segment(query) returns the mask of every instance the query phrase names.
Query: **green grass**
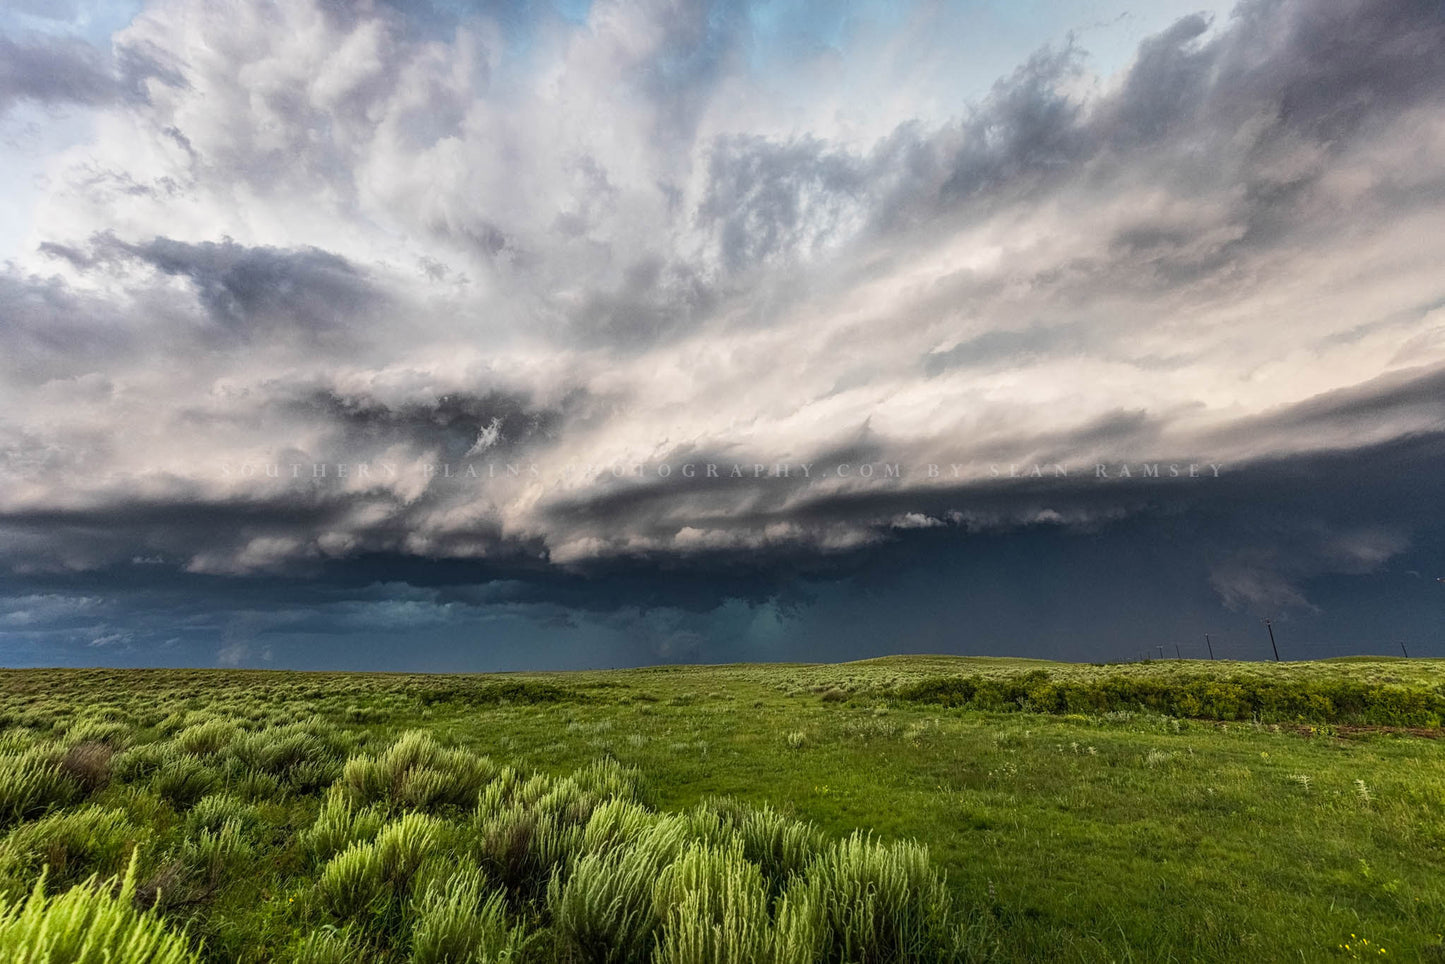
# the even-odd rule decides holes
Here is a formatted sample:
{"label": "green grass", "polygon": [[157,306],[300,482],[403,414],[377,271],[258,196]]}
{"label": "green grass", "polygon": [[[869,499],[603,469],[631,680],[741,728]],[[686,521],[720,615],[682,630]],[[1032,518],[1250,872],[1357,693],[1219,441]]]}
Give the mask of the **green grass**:
{"label": "green grass", "polygon": [[[102,880],[134,862],[124,927],[158,927],[210,961],[523,960],[613,960],[969,959],[1015,961],[1445,960],[1445,744],[1439,736],[1445,663],[1381,659],[1274,664],[1180,661],[1095,667],[1028,660],[893,657],[848,664],[676,667],[586,673],[431,676],[194,671],[0,670],[0,894],[33,919],[91,873],[68,915],[118,892]],[[30,896],[47,863],[46,898]]]}

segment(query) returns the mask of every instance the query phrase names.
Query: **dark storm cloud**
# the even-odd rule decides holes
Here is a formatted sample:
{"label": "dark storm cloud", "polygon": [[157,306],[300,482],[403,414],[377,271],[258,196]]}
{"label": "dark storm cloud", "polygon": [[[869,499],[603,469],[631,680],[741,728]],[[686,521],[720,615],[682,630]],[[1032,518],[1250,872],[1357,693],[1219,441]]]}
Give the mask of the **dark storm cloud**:
{"label": "dark storm cloud", "polygon": [[342,395],[330,390],[303,398],[286,406],[302,418],[314,418],[338,431],[337,451],[353,453],[380,450],[391,444],[406,443],[437,450],[442,460],[458,460],[490,452],[502,455],[519,451],[529,445],[554,437],[564,415],[560,410],[535,408],[526,397],[495,391],[481,395],[449,393],[428,401],[414,401],[390,405],[373,398]]}
{"label": "dark storm cloud", "polygon": [[33,38],[25,44],[0,35],[0,112],[18,102],[32,101],[44,104],[68,104],[97,105],[111,103],[124,95],[125,87],[100,52],[80,39],[47,37]]}
{"label": "dark storm cloud", "polygon": [[[716,225],[724,264],[733,272],[757,265],[775,254],[792,252],[804,246],[823,246],[831,239],[838,214],[845,213],[869,184],[866,168],[847,154],[830,151],[826,144],[810,139],[780,145],[754,135],[720,139],[709,156],[709,187],[697,216],[703,223]],[[823,210],[805,210],[810,198],[821,197]]]}
{"label": "dark storm cloud", "polygon": [[[240,580],[177,572],[172,566],[135,564],[99,571],[9,576],[0,603],[0,620],[14,639],[65,661],[96,662],[92,641],[128,637],[152,659],[209,662],[220,644],[274,645],[281,665],[311,665],[314,654],[352,668],[416,666],[433,635],[452,656],[451,667],[495,668],[527,664],[527,643],[488,629],[504,614],[559,638],[605,625],[633,642],[630,649],[614,639],[572,665],[729,658],[752,652],[771,659],[833,658],[879,651],[1012,651],[1026,637],[1039,653],[1076,659],[1133,657],[1138,648],[1213,632],[1222,656],[1269,656],[1249,642],[1262,614],[1282,618],[1287,659],[1366,646],[1334,580],[1340,574],[1376,574],[1388,562],[1388,593],[1374,607],[1410,588],[1435,591],[1403,571],[1437,559],[1445,537],[1433,510],[1445,496],[1441,476],[1420,467],[1445,464],[1445,433],[1358,451],[1268,463],[1186,490],[1143,479],[1126,483],[1138,507],[1127,516],[1081,530],[1046,521],[1002,529],[961,525],[898,532],[887,541],[848,553],[779,555],[760,567],[748,552],[717,553],[705,558],[632,558],[584,573],[524,562],[466,561],[374,553],[325,563],[313,579],[298,581],[260,575]],[[727,613],[735,600],[749,613],[773,611],[788,630],[761,651],[739,649],[748,636]],[[1005,503],[1037,503],[1039,495],[999,486],[970,507],[981,517]],[[1152,593],[1181,607],[1164,615],[1140,604],[1138,586],[1148,570]],[[1401,627],[1419,654],[1429,627]],[[186,644],[169,658],[153,647],[180,636]],[[321,637],[345,638],[344,649],[321,648]],[[472,635],[476,649],[459,649],[459,633]],[[1214,602],[1187,587],[1195,584],[1220,598]],[[1081,484],[1072,496],[1078,502],[1093,497]],[[1071,497],[1054,490],[1051,504],[1061,506]],[[1010,587],[1029,586],[1025,601]],[[1118,504],[1095,489],[1100,504]]]}
{"label": "dark storm cloud", "polygon": [[390,297],[347,259],[317,248],[289,249],[244,246],[231,241],[190,244],[163,238],[140,244],[102,241],[104,247],[139,260],[167,275],[188,278],[212,322],[228,335],[243,340],[292,336],[304,339],[333,338],[349,328],[348,338],[357,335],[360,322],[387,308]]}
{"label": "dark storm cloud", "polygon": [[145,99],[145,82],[152,78],[176,86],[182,80],[153,56],[153,52],[141,47],[122,46],[112,54],[104,53],[82,39],[67,36],[33,35],[20,40],[0,35],[0,114],[18,103],[29,102],[50,106],[75,105],[95,107]]}
{"label": "dark storm cloud", "polygon": [[[113,58],[61,41],[4,47],[0,108],[19,100],[125,105],[126,124],[57,182],[38,268],[0,273],[4,397],[0,551],[25,597],[126,581],[159,612],[191,588],[237,625],[206,624],[232,647],[288,631],[320,635],[375,622],[450,627],[498,614],[579,633],[635,634],[651,658],[705,655],[727,604],[804,609],[837,585],[897,592],[887,573],[954,572],[988,583],[980,548],[1007,538],[1086,559],[1091,538],[1124,552],[1165,541],[1196,589],[1230,612],[1331,610],[1320,579],[1368,576],[1437,544],[1422,500],[1435,499],[1445,417],[1438,267],[1427,262],[1445,200],[1437,127],[1445,101],[1445,35],[1438,3],[1246,2],[1229,21],[1191,15],[1146,41],[1120,76],[1095,78],[1077,42],[1042,50],[946,121],[911,118],[906,104],[859,136],[819,112],[770,112],[765,85],[748,86],[749,18],[736,4],[599,5],[585,30],[533,34],[450,13],[299,4],[264,16],[142,17]],[[604,465],[586,484],[549,474],[469,487],[422,477],[237,477],[237,466],[486,460]],[[900,463],[906,474],[861,485],[802,478],[613,477],[609,463]],[[1093,478],[1094,462],[1226,463],[1219,479]],[[1068,478],[926,478],[924,464],[1071,464]],[[254,613],[286,610],[274,627]]]}
{"label": "dark storm cloud", "polygon": [[123,312],[110,302],[90,294],[77,293],[60,279],[18,275],[12,271],[0,271],[0,333],[7,349],[0,357],[0,365],[10,378],[40,380],[90,370],[98,361],[128,354],[135,340],[127,325]]}

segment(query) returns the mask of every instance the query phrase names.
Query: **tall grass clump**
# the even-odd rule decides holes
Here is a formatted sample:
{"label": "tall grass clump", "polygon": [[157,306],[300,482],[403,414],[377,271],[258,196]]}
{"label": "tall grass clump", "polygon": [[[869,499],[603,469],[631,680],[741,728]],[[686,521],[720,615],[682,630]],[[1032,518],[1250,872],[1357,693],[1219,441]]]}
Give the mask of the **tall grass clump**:
{"label": "tall grass clump", "polygon": [[178,810],[184,810],[195,804],[212,789],[216,781],[216,775],[195,757],[188,755],[173,755],[165,759],[151,780],[152,790]]}
{"label": "tall grass clump", "polygon": [[825,838],[821,831],[809,823],[789,818],[767,806],[751,807],[729,799],[712,798],[698,807],[699,814],[713,816],[727,830],[741,842],[745,859],[758,865],[769,885],[770,891],[776,896],[790,877],[802,874],[808,866],[824,849]]}
{"label": "tall grass clump", "polygon": [[658,964],[753,964],[766,961],[772,956],[773,936],[766,885],[758,868],[744,859],[740,845],[735,840],[731,846],[721,848],[695,843],[660,874],[653,888],[655,913],[662,923],[652,960]]}
{"label": "tall grass clump", "polygon": [[508,920],[504,892],[487,889],[484,878],[477,870],[461,872],[439,880],[425,891],[415,903],[416,918],[412,934],[410,964],[488,964],[518,960],[531,942],[523,925],[514,925]]}
{"label": "tall grass clump", "polygon": [[470,807],[476,804],[481,787],[498,772],[490,759],[463,750],[445,748],[426,732],[413,731],[405,734],[378,756],[363,755],[347,760],[339,785],[354,804],[361,805],[380,802],[403,808],[430,811],[446,807]]}
{"label": "tall grass clump", "polygon": [[658,927],[662,920],[652,891],[660,873],[678,857],[687,845],[686,824],[682,819],[661,820],[628,846],[606,853],[584,855],[571,866],[570,874],[554,876],[547,889],[546,905],[554,923],[557,937],[566,952],[578,959],[611,964],[646,960],[652,949]]}
{"label": "tall grass clump", "polygon": [[237,735],[238,729],[232,721],[221,719],[212,719],[183,728],[171,740],[171,745],[181,752],[199,757],[207,757],[215,755],[228,746]]}
{"label": "tall grass clump", "polygon": [[105,787],[110,782],[112,761],[115,750],[109,743],[93,740],[85,740],[71,744],[58,762],[61,773],[75,782],[82,793],[87,795]]}
{"label": "tall grass clump", "polygon": [[286,960],[293,964],[349,964],[366,959],[366,954],[353,939],[351,929],[326,928],[309,933],[292,947]]}
{"label": "tall grass clump", "polygon": [[571,779],[582,789],[604,799],[639,800],[642,783],[641,772],[636,768],[623,765],[614,758],[606,757],[593,762],[572,774]]}
{"label": "tall grass clump", "polygon": [[230,819],[214,830],[203,829],[183,840],[179,846],[167,851],[154,874],[138,888],[137,899],[142,905],[167,910],[198,904],[210,899],[230,881],[243,876],[242,869],[254,857],[254,846],[246,839],[240,820]]}
{"label": "tall grass clump", "polygon": [[41,749],[0,756],[0,829],[40,815],[50,810],[70,804],[81,795],[80,785]]}
{"label": "tall grass clump", "polygon": [[123,873],[137,844],[149,833],[132,823],[123,811],[98,807],[88,807],[76,811],[55,813],[17,827],[0,844],[0,865],[6,877],[36,877],[48,868],[48,881],[55,887],[68,887],[94,875],[108,877]]}
{"label": "tall grass clump", "polygon": [[959,935],[949,894],[940,875],[931,866],[926,847],[912,842],[885,845],[857,832],[848,838],[830,845],[810,864],[805,875],[793,878],[783,895],[778,913],[780,958],[793,961],[837,962],[841,964],[893,964],[897,962],[938,962],[956,960],[960,956]]}
{"label": "tall grass clump", "polygon": [[385,816],[375,807],[356,807],[346,794],[328,794],[314,823],[300,833],[298,838],[302,848],[315,863],[320,865],[356,842],[370,842],[385,824]]}
{"label": "tall grass clump", "polygon": [[444,842],[442,821],[424,814],[408,813],[384,827],[372,842],[352,844],[325,864],[316,885],[322,904],[337,918],[385,924],[400,903],[410,895],[412,881],[430,857],[438,853]]}
{"label": "tall grass clump", "polygon": [[555,872],[565,867],[578,852],[584,831],[582,826],[562,820],[556,813],[547,813],[518,801],[495,813],[478,812],[473,822],[474,851],[479,863],[521,900],[529,900],[540,896]]}
{"label": "tall grass clump", "polygon": [[260,822],[260,815],[256,806],[227,793],[209,794],[198,801],[186,816],[187,833],[193,836],[205,831],[219,832],[227,823],[233,823],[242,831],[248,833],[256,829]]}
{"label": "tall grass clump", "polygon": [[170,931],[156,915],[134,909],[134,860],[117,890],[111,881],[103,883],[93,880],[53,897],[45,894],[43,878],[25,900],[0,903],[0,959],[10,964],[200,964],[200,955],[189,947],[184,937]]}
{"label": "tall grass clump", "polygon": [[341,773],[348,746],[356,742],[345,738],[333,727],[318,721],[311,721],[267,728],[243,734],[234,740],[227,750],[228,762],[234,769],[273,776],[284,786],[301,793],[311,792],[332,783]]}

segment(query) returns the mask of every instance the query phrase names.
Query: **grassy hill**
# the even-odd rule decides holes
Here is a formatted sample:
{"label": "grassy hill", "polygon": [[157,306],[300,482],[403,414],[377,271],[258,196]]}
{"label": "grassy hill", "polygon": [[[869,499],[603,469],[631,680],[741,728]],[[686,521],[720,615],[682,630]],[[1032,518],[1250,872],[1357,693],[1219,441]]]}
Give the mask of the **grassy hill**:
{"label": "grassy hill", "polygon": [[[1445,662],[1377,658],[1277,664],[1182,661],[1090,666],[1015,659],[908,656],[833,665],[672,666],[582,673],[445,676],[170,670],[0,670],[0,886],[16,903],[49,863],[47,891],[57,895],[91,875],[132,875],[122,901],[103,888],[84,898],[161,925],[208,960],[446,960],[443,936],[470,935],[495,951],[519,943],[523,960],[601,960],[618,947],[617,960],[718,960],[835,958],[1093,961],[1445,959],[1445,743],[1439,741]],[[639,828],[617,852],[595,842],[623,813]],[[864,907],[867,881],[892,881],[893,904]],[[636,933],[616,931],[615,908],[637,906]],[[0,950],[20,931],[0,924]]]}

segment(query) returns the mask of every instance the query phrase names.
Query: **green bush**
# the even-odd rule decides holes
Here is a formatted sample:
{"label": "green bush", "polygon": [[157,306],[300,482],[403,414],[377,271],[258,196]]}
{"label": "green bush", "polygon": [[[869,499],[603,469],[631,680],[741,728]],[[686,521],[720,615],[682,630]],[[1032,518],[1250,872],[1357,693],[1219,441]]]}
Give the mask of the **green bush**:
{"label": "green bush", "polygon": [[1307,679],[1278,680],[1260,676],[1217,677],[1182,672],[1165,677],[1119,673],[1092,680],[1053,680],[1042,669],[1008,677],[952,676],[932,677],[897,687],[892,695],[915,702],[997,711],[1030,710],[1049,713],[1108,712],[1123,710],[1151,710],[1168,715],[1230,721],[1256,719],[1267,722],[1343,723],[1407,726],[1440,726],[1445,719],[1445,687],[1409,687],[1346,679],[1311,680]]}
{"label": "green bush", "polygon": [[316,884],[317,893],[324,907],[334,916],[340,919],[381,914],[392,897],[391,889],[383,871],[380,856],[372,844],[356,842],[327,862]]}
{"label": "green bush", "polygon": [[955,959],[960,954],[950,897],[944,882],[931,865],[926,848],[913,842],[887,846],[859,833],[825,848],[803,876],[793,878],[783,895],[779,912],[779,943],[788,959],[851,964],[884,964],[888,962],[941,962]]}
{"label": "green bush", "polygon": [[299,834],[299,843],[315,864],[320,864],[358,842],[370,842],[385,824],[384,815],[375,807],[357,808],[346,795],[330,794],[324,800],[320,811],[314,823]]}
{"label": "green bush", "polygon": [[143,905],[168,910],[201,903],[210,899],[230,881],[243,876],[242,868],[254,857],[254,848],[244,835],[240,820],[227,820],[216,830],[202,829],[166,853],[154,875],[138,889],[138,898]]}
{"label": "green bush", "polygon": [[741,846],[736,841],[729,848],[693,845],[659,875],[653,890],[656,916],[663,921],[652,960],[661,964],[751,964],[768,960],[773,954],[774,935],[768,913],[769,901],[766,885],[758,868],[744,859]]}
{"label": "green bush", "polygon": [[327,927],[308,934],[292,948],[287,960],[292,964],[351,964],[366,958],[365,950],[354,940],[351,930]]}
{"label": "green bush", "polygon": [[203,757],[213,756],[229,745],[235,738],[238,732],[236,725],[228,720],[213,719],[186,727],[178,732],[171,740],[171,745],[180,751],[194,756]]}
{"label": "green bush", "polygon": [[112,761],[115,751],[110,744],[94,740],[84,740],[70,745],[58,762],[61,772],[75,782],[82,793],[87,795],[101,789],[110,782]]}
{"label": "green bush", "polygon": [[170,932],[159,918],[134,907],[134,862],[117,889],[112,884],[93,881],[55,896],[46,896],[42,879],[25,900],[0,904],[0,958],[10,964],[200,964],[200,954],[188,947],[184,936]]}
{"label": "green bush", "polygon": [[653,947],[656,930],[662,921],[652,890],[662,870],[674,861],[687,845],[685,820],[661,820],[627,845],[606,853],[585,855],[573,863],[569,873],[554,875],[547,889],[546,904],[553,921],[557,937],[566,951],[584,960],[617,964],[646,960]]}
{"label": "green bush", "polygon": [[445,825],[440,820],[421,813],[408,813],[383,827],[372,842],[355,842],[325,864],[316,886],[324,906],[337,918],[383,918],[408,896],[412,882],[427,861],[442,848]]}
{"label": "green bush", "polygon": [[413,731],[405,734],[378,757],[362,756],[347,760],[339,783],[354,804],[361,805],[380,802],[403,808],[429,811],[447,807],[470,807],[475,805],[482,786],[496,774],[497,768],[489,759],[461,750],[444,748],[425,732]]}
{"label": "green bush", "polygon": [[481,874],[475,871],[457,873],[439,881],[425,892],[417,903],[417,916],[413,931],[410,961],[414,964],[487,964],[517,960],[530,942],[524,926],[511,924],[506,915],[505,894],[499,891],[488,892]]}
{"label": "green bush", "polygon": [[50,810],[70,804],[81,795],[81,786],[41,749],[0,756],[0,828],[41,815]]}
{"label": "green bush", "polygon": [[228,747],[228,756],[241,769],[248,772],[269,774],[298,792],[310,792],[330,784],[340,775],[349,741],[342,739],[334,728],[320,723],[299,723],[263,729],[241,735]]}
{"label": "green bush", "polygon": [[710,799],[699,806],[699,812],[714,818],[734,837],[740,841],[745,859],[758,865],[773,894],[777,895],[790,877],[803,873],[812,861],[824,848],[825,836],[810,824],[789,818],[766,806],[754,808],[726,799]]}
{"label": "green bush", "polygon": [[150,783],[156,793],[178,810],[188,809],[209,792],[216,782],[213,772],[191,755],[171,756],[163,762]]}
{"label": "green bush", "polygon": [[479,820],[473,824],[475,854],[483,867],[523,900],[540,896],[556,870],[563,868],[576,855],[584,829],[518,801],[496,813],[479,815]]}
{"label": "green bush", "polygon": [[227,823],[234,823],[244,834],[253,831],[260,822],[259,812],[255,806],[233,795],[222,793],[203,796],[191,809],[186,818],[187,835],[194,836],[203,831],[220,831]]}
{"label": "green bush", "polygon": [[149,834],[132,823],[123,811],[98,807],[88,807],[76,811],[55,813],[17,827],[0,844],[0,865],[10,877],[19,873],[37,877],[48,867],[47,881],[53,886],[68,887],[94,875],[108,877],[123,873],[137,844]]}

